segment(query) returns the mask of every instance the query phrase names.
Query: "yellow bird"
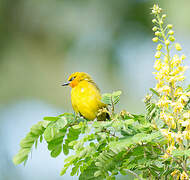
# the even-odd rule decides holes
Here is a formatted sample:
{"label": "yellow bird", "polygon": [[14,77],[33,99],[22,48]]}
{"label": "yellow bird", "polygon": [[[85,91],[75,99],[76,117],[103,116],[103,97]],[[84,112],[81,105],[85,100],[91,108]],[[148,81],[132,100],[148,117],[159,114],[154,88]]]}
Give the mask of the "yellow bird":
{"label": "yellow bird", "polygon": [[[68,82],[67,82],[61,85],[63,86],[67,86],[68,85],[72,88],[71,93],[71,100],[72,106],[74,110],[76,113],[81,115],[86,119],[90,120],[94,120],[97,116],[99,110],[104,108],[104,107],[108,106],[101,102],[101,96],[100,91],[96,84],[88,74],[83,72],[76,72],[72,74],[71,74],[68,79]],[[107,112],[105,117],[109,119],[109,115]]]}

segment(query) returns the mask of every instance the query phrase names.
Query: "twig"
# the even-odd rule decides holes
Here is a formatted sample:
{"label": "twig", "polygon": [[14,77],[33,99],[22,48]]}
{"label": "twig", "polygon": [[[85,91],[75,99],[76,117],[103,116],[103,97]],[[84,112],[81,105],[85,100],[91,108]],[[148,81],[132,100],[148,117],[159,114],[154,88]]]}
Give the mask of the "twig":
{"label": "twig", "polygon": [[111,95],[111,97],[112,109],[112,116],[114,113],[114,105],[113,100]]}
{"label": "twig", "polygon": [[110,131],[106,129],[103,129],[102,132],[105,132],[110,135],[114,137],[115,137],[119,138],[114,134],[110,133]]}
{"label": "twig", "polygon": [[[187,175],[189,180],[190,177],[189,174],[187,171],[186,167],[183,166],[182,162],[173,157],[172,155],[165,151],[165,153],[171,157],[183,170]],[[161,149],[163,151],[160,147],[157,148]]]}
{"label": "twig", "polygon": [[125,170],[137,178],[137,179],[142,180],[142,178],[138,176],[139,175],[134,172],[130,170],[126,169]]}

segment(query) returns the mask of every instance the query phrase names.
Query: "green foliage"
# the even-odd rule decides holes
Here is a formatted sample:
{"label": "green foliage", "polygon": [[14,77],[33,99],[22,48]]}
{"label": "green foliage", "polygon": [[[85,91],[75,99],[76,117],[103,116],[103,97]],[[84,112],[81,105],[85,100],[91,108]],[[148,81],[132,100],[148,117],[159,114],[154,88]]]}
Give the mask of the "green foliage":
{"label": "green foliage", "polygon": [[[145,178],[147,177],[147,170],[148,168],[148,174],[156,174],[159,178],[159,174],[164,174],[164,165],[160,160],[160,150],[157,146],[157,144],[165,143],[164,139],[160,133],[154,129],[149,119],[157,116],[152,112],[156,106],[150,100],[146,102],[149,110],[148,116],[131,114],[123,110],[119,113],[114,113],[109,121],[96,121],[90,122],[80,117],[76,117],[72,114],[67,113],[54,117],[44,117],[44,121],[42,121],[32,127],[29,133],[21,142],[21,148],[18,154],[14,157],[13,161],[15,164],[19,164],[27,160],[29,154],[34,143],[38,141],[40,136],[40,143],[43,137],[46,142],[51,156],[55,158],[62,153],[68,156],[65,160],[65,164],[60,174],[64,175],[69,168],[71,168],[71,176],[78,175],[80,180],[115,179],[115,177],[118,173],[125,175],[129,172],[137,177],[140,175]],[[118,91],[111,94],[104,94],[102,101],[107,104],[114,105],[118,103],[121,92]],[[72,155],[69,155],[70,149],[76,152]]]}
{"label": "green foliage", "polygon": [[30,152],[31,152],[33,144],[36,143],[36,149],[37,147],[37,143],[40,136],[40,143],[42,140],[42,134],[43,134],[45,130],[47,125],[48,125],[47,122],[41,121],[34,125],[32,126],[30,131],[26,136],[25,138],[21,140],[20,145],[20,149],[18,153],[13,159],[14,164],[19,164],[23,162],[26,163],[27,160]]}
{"label": "green foliage", "polygon": [[123,93],[120,91],[115,91],[117,92],[110,93],[106,93],[102,95],[102,102],[111,106],[112,106],[118,103],[120,99],[120,95]]}

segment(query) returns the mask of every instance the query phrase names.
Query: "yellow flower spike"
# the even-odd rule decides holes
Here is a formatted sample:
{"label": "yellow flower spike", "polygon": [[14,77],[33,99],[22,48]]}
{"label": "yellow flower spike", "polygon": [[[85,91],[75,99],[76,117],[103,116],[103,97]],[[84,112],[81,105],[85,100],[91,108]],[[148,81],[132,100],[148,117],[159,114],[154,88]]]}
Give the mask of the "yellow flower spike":
{"label": "yellow flower spike", "polygon": [[183,81],[185,78],[185,76],[181,75],[177,75],[176,77],[175,75],[175,80],[178,81]]}
{"label": "yellow flower spike", "polygon": [[165,118],[166,120],[166,115],[164,111],[160,112],[160,118],[164,120]]}
{"label": "yellow flower spike", "polygon": [[188,66],[179,66],[178,69],[179,72],[184,73],[188,68]]}
{"label": "yellow flower spike", "polygon": [[168,34],[171,35],[175,34],[174,33],[174,31],[173,30],[169,30]]}
{"label": "yellow flower spike", "polygon": [[189,111],[183,114],[183,118],[186,119],[190,119],[190,109]]}
{"label": "yellow flower spike", "polygon": [[152,23],[156,24],[154,23],[157,23],[157,21],[158,20],[154,19],[153,18]]}
{"label": "yellow flower spike", "polygon": [[181,51],[182,49],[180,44],[179,43],[175,43],[175,47],[177,51]]}
{"label": "yellow flower spike", "polygon": [[171,125],[171,127],[172,129],[176,129],[176,124],[174,120],[172,120]]}
{"label": "yellow flower spike", "polygon": [[182,143],[182,136],[181,132],[178,131],[178,133],[175,133],[175,137],[176,141],[180,144]]}
{"label": "yellow flower spike", "polygon": [[162,49],[163,45],[162,44],[158,44],[156,49],[159,51]]}
{"label": "yellow flower spike", "polygon": [[168,24],[167,27],[168,29],[172,29],[173,27],[173,25],[172,24]]}
{"label": "yellow flower spike", "polygon": [[168,56],[166,56],[168,55],[164,56],[164,61],[167,65],[168,63]]}
{"label": "yellow flower spike", "polygon": [[174,36],[169,36],[169,39],[171,42],[175,41],[175,40]]}
{"label": "yellow flower spike", "polygon": [[190,97],[190,91],[188,92],[186,92],[186,96]]}
{"label": "yellow flower spike", "polygon": [[170,43],[170,41],[168,40],[167,41],[166,39],[165,44],[167,47]]}
{"label": "yellow flower spike", "polygon": [[181,57],[182,60],[185,60],[186,58],[187,57],[183,54]]}
{"label": "yellow flower spike", "polygon": [[152,9],[152,14],[156,14],[154,15],[160,14],[162,10],[158,5],[154,4],[154,5]]}
{"label": "yellow flower spike", "polygon": [[160,50],[159,52],[158,50],[155,55],[155,58],[160,58],[161,54]]}
{"label": "yellow flower spike", "polygon": [[183,91],[183,88],[182,87],[178,87],[175,92],[174,95],[176,97],[180,95],[182,95]]}
{"label": "yellow flower spike", "polygon": [[155,33],[156,36],[161,36],[162,35],[161,32],[157,31]]}
{"label": "yellow flower spike", "polygon": [[151,29],[154,31],[157,31],[158,28],[155,26]]}
{"label": "yellow flower spike", "polygon": [[180,171],[176,169],[171,173],[171,176],[174,176],[172,177],[178,180],[180,176]]}
{"label": "yellow flower spike", "polygon": [[185,139],[190,140],[190,131],[186,131],[185,135]]}
{"label": "yellow flower spike", "polygon": [[[170,158],[171,162],[176,160],[173,159],[172,152],[177,147],[181,150],[186,148],[186,144],[182,144],[190,139],[190,113],[184,108],[190,98],[190,92],[185,92],[182,87],[179,87],[180,84],[185,78],[184,74],[188,66],[183,66],[183,61],[185,58],[185,56],[172,55],[171,52],[173,49],[173,44],[177,51],[183,50],[182,49],[179,43],[174,43],[175,41],[174,33],[172,24],[168,24],[166,27],[162,25],[166,15],[162,15],[158,5],[154,5],[152,12],[155,16],[155,20],[154,18],[152,22],[157,24],[153,29],[156,37],[153,38],[153,42],[161,41],[162,43],[157,45],[156,49],[157,51],[155,55],[156,60],[155,61],[154,67],[158,72],[153,73],[157,76],[154,78],[158,80],[155,88],[160,96],[159,96],[156,104],[160,109],[160,118],[165,124],[165,129],[159,129],[163,135],[167,140],[169,146],[162,157],[166,159]],[[187,175],[184,172],[180,175],[180,171],[176,169],[170,174],[175,179],[183,178]],[[162,57],[164,58],[162,61]]]}
{"label": "yellow flower spike", "polygon": [[162,17],[164,20],[166,18],[166,14],[163,14]]}
{"label": "yellow flower spike", "polygon": [[162,73],[156,72],[154,72],[152,73],[156,75],[155,79],[159,80],[159,81],[163,79],[164,77]]}
{"label": "yellow flower spike", "polygon": [[172,151],[177,148],[174,147],[176,146],[171,145],[167,148],[166,152],[169,154],[172,154]]}
{"label": "yellow flower spike", "polygon": [[162,88],[162,92],[166,93],[168,95],[170,93],[171,89],[168,85],[164,85]]}
{"label": "yellow flower spike", "polygon": [[182,60],[180,59],[178,55],[174,55],[171,61],[171,65],[174,67],[175,67],[182,63]]}
{"label": "yellow flower spike", "polygon": [[160,80],[158,84],[157,82],[155,89],[158,90],[163,86],[164,82]]}
{"label": "yellow flower spike", "polygon": [[170,132],[166,129],[160,129],[160,130],[163,135],[163,136],[167,137],[169,133]]}
{"label": "yellow flower spike", "polygon": [[180,171],[176,169],[170,174],[173,176],[174,176],[179,173],[180,173]]}
{"label": "yellow flower spike", "polygon": [[174,146],[175,145],[175,141],[173,137],[171,141],[170,140],[171,146]]}
{"label": "yellow flower spike", "polygon": [[181,112],[183,110],[184,106],[181,102],[172,103],[174,104],[174,112],[177,113]]}
{"label": "yellow flower spike", "polygon": [[188,180],[188,176],[185,172],[184,170],[180,177],[180,180]]}
{"label": "yellow flower spike", "polygon": [[159,100],[157,104],[158,106],[164,108],[168,108],[169,104],[173,103],[171,102],[173,101],[169,100],[167,96],[163,95]]}
{"label": "yellow flower spike", "polygon": [[164,159],[168,159],[169,157],[170,156],[166,153],[161,157]]}
{"label": "yellow flower spike", "polygon": [[190,131],[190,125],[189,123],[186,127],[186,130],[189,131]]}
{"label": "yellow flower spike", "polygon": [[180,103],[185,104],[188,102],[189,98],[185,95],[183,93],[183,96],[182,94],[178,100]]}
{"label": "yellow flower spike", "polygon": [[163,21],[161,19],[160,22],[161,26],[163,23]]}
{"label": "yellow flower spike", "polygon": [[162,64],[162,68],[160,72],[164,77],[165,75],[165,79],[169,74],[169,68],[168,64],[164,63]]}
{"label": "yellow flower spike", "polygon": [[154,66],[154,68],[158,71],[161,69],[162,65],[161,61],[160,60],[156,60]]}
{"label": "yellow flower spike", "polygon": [[154,42],[158,42],[159,38],[158,40],[158,37],[155,37],[151,40]]}

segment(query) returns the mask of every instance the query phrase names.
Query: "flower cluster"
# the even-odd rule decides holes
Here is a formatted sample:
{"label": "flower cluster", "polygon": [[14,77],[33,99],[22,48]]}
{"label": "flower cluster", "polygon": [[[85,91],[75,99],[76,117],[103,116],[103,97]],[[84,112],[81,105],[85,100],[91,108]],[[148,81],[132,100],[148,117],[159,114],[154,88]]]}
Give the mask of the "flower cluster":
{"label": "flower cluster", "polygon": [[[158,43],[156,50],[155,57],[155,62],[154,67],[157,72],[154,72],[157,83],[155,89],[159,94],[159,98],[156,105],[160,108],[160,119],[164,122],[165,126],[160,130],[165,137],[166,137],[168,141],[168,145],[163,156],[164,159],[172,158],[172,152],[174,149],[183,150],[188,149],[188,145],[190,138],[190,110],[185,108],[190,98],[190,92],[185,91],[180,85],[185,78],[184,74],[188,66],[184,66],[184,61],[186,58],[184,54],[178,55],[176,54],[172,56],[170,53],[172,48],[175,48],[176,51],[181,51],[182,49],[180,44],[175,42],[173,27],[171,24],[164,26],[165,14],[161,15],[162,9],[157,5],[153,5],[152,13],[155,17],[152,22],[156,25],[151,29],[155,32],[155,36],[152,41]],[[185,171],[180,171],[176,169],[171,175],[174,177],[175,176],[181,179],[187,179],[189,177]]]}

